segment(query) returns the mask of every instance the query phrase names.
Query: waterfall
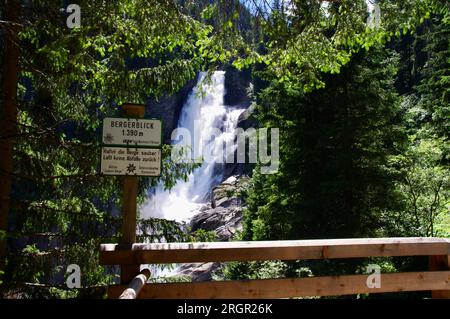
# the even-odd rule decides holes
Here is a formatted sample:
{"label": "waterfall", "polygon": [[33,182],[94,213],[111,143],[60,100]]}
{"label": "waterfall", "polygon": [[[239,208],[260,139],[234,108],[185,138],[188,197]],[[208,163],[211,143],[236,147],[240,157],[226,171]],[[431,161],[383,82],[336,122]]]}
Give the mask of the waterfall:
{"label": "waterfall", "polygon": [[[190,94],[182,109],[178,123],[178,128],[186,128],[192,136],[190,143],[194,149],[194,159],[202,155],[210,159],[203,161],[200,167],[194,170],[185,182],[180,180],[171,191],[166,191],[160,184],[140,211],[143,218],[161,218],[179,221],[188,221],[208,199],[211,189],[222,181],[225,164],[224,159],[227,153],[235,149],[225,149],[226,142],[234,142],[234,131],[237,125],[239,115],[245,110],[224,105],[225,83],[225,71],[216,71],[211,76],[210,81],[207,81],[206,73],[201,73],[198,82]],[[172,140],[173,144],[181,143]]]}
{"label": "waterfall", "polygon": [[381,13],[379,4],[374,0],[366,0],[366,3],[368,12],[367,25],[368,27],[373,29],[375,28],[379,28],[381,23]]}

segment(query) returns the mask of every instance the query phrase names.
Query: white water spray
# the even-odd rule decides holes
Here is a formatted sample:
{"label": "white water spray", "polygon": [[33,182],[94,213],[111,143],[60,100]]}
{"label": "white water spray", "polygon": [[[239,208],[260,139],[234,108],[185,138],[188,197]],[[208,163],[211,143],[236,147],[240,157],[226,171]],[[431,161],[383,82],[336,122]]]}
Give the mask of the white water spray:
{"label": "white water spray", "polygon": [[[235,138],[234,131],[237,125],[239,115],[245,110],[238,109],[224,105],[225,84],[224,86],[225,72],[216,70],[211,76],[211,81],[205,81],[206,73],[201,73],[197,84],[189,96],[182,110],[177,127],[187,129],[192,137],[191,143],[195,150],[194,154],[195,158],[203,154],[204,150],[210,150],[208,157],[215,159],[206,161],[189,176],[187,182],[179,181],[171,191],[164,190],[162,186],[158,186],[155,192],[141,210],[142,218],[161,218],[179,221],[188,221],[206,201],[212,187],[220,183],[222,178],[225,165],[224,160],[226,153],[234,150],[223,149],[228,142]],[[221,132],[218,136],[214,133],[218,128]],[[180,141],[174,141],[175,145]]]}

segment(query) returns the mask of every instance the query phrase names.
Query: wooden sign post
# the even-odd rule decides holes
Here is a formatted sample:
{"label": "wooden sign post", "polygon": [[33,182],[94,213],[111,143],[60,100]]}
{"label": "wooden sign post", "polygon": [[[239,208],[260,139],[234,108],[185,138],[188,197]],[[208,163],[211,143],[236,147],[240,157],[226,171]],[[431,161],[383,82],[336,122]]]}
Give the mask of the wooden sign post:
{"label": "wooden sign post", "polygon": [[[144,119],[145,113],[145,105],[133,104],[124,104],[122,107],[123,117],[115,118],[104,118],[103,123],[101,161],[101,173],[105,175],[123,176],[123,217],[121,245],[128,249],[136,242],[137,210],[138,176],[160,176],[162,164],[162,153],[161,149],[162,139],[162,124],[160,120],[154,119]],[[121,265],[121,284],[127,284],[132,281],[135,276],[139,274],[139,265],[132,264],[128,265]]]}
{"label": "wooden sign post", "polygon": [[[138,184],[138,176],[123,176],[123,213],[122,236],[121,244],[130,245],[130,249],[132,244],[136,243],[137,206]],[[140,265],[121,265],[121,284],[129,283],[140,272]],[[130,117],[143,118],[145,114],[145,106],[143,105],[126,104],[122,106],[123,108],[123,113],[125,117]]]}

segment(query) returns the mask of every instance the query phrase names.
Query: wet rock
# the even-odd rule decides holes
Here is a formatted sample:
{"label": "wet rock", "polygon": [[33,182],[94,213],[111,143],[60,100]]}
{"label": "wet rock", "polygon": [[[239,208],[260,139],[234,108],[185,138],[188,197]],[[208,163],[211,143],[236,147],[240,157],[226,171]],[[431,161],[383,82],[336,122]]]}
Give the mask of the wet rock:
{"label": "wet rock", "polygon": [[213,231],[216,233],[218,241],[226,241],[230,240],[234,236],[236,232],[242,228],[241,222],[242,218],[242,207],[235,206],[226,208],[224,207],[217,207],[213,209],[209,209],[193,217],[190,224],[192,231],[200,229],[207,231]]}
{"label": "wet rock", "polygon": [[250,179],[246,176],[232,176],[214,188],[211,195],[211,203],[206,205],[200,209],[200,212],[191,219],[190,226],[193,231],[200,229],[208,231],[214,231],[220,241],[227,241],[232,239],[237,231],[241,230],[242,213],[245,203],[242,197],[242,192]]}
{"label": "wet rock", "polygon": [[222,207],[226,208],[233,207],[240,207],[244,205],[242,197],[242,193],[245,187],[249,180],[248,176],[233,175],[229,177],[219,185],[213,188],[212,192],[211,201],[211,208]]}
{"label": "wet rock", "polygon": [[258,126],[258,122],[255,117],[255,112],[256,112],[255,108],[255,104],[251,104],[245,111],[241,113],[238,119],[237,127],[247,130],[249,128],[257,128]]}
{"label": "wet rock", "polygon": [[215,263],[209,262],[211,263],[201,263],[185,264],[181,266],[177,269],[177,274],[186,276],[186,275],[191,277],[192,281],[207,281],[212,280],[212,274],[220,265],[219,263]]}
{"label": "wet rock", "polygon": [[237,179],[235,176],[231,176],[212,190],[211,203],[212,208],[223,207],[238,206],[242,204],[240,197],[235,196],[237,191]]}
{"label": "wet rock", "polygon": [[[211,203],[207,204],[200,209],[198,214],[193,217],[190,222],[190,227],[192,231],[200,229],[207,231],[214,231],[218,241],[228,241],[233,240],[237,232],[242,231],[242,213],[245,206],[245,203],[242,197],[242,191],[248,186],[249,176],[231,176],[212,190],[211,197]],[[215,270],[220,267],[220,263],[193,263],[191,264],[183,264],[177,270],[178,275],[190,276],[193,281],[202,281],[211,280]]]}

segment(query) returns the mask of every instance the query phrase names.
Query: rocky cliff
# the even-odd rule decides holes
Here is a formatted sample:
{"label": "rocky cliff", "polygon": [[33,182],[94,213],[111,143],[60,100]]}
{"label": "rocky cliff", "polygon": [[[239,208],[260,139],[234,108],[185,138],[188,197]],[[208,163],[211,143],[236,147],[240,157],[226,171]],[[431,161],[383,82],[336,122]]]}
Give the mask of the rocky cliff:
{"label": "rocky cliff", "polygon": [[224,104],[232,106],[237,106],[243,108],[247,108],[251,105],[251,101],[248,95],[248,91],[251,80],[251,75],[250,70],[239,71],[231,66],[228,65],[224,67],[225,75],[225,83],[226,93],[224,97]]}
{"label": "rocky cliff", "polygon": [[177,126],[182,108],[188,97],[198,80],[198,75],[196,77],[184,85],[184,87],[176,94],[163,96],[157,100],[153,99],[149,100],[146,105],[146,117],[161,119],[163,126],[163,144],[171,144],[171,133]]}
{"label": "rocky cliff", "polygon": [[[213,231],[216,235],[218,241],[229,241],[233,239],[237,232],[242,231],[242,214],[245,204],[243,194],[249,183],[249,177],[244,175],[231,176],[217,186],[212,189],[211,202],[201,208],[199,213],[193,217],[190,223],[190,227],[192,231],[200,229],[208,231]],[[177,275],[188,276],[194,281],[200,281],[211,280],[213,272],[220,266],[220,263],[202,263],[184,264],[177,269]]]}

